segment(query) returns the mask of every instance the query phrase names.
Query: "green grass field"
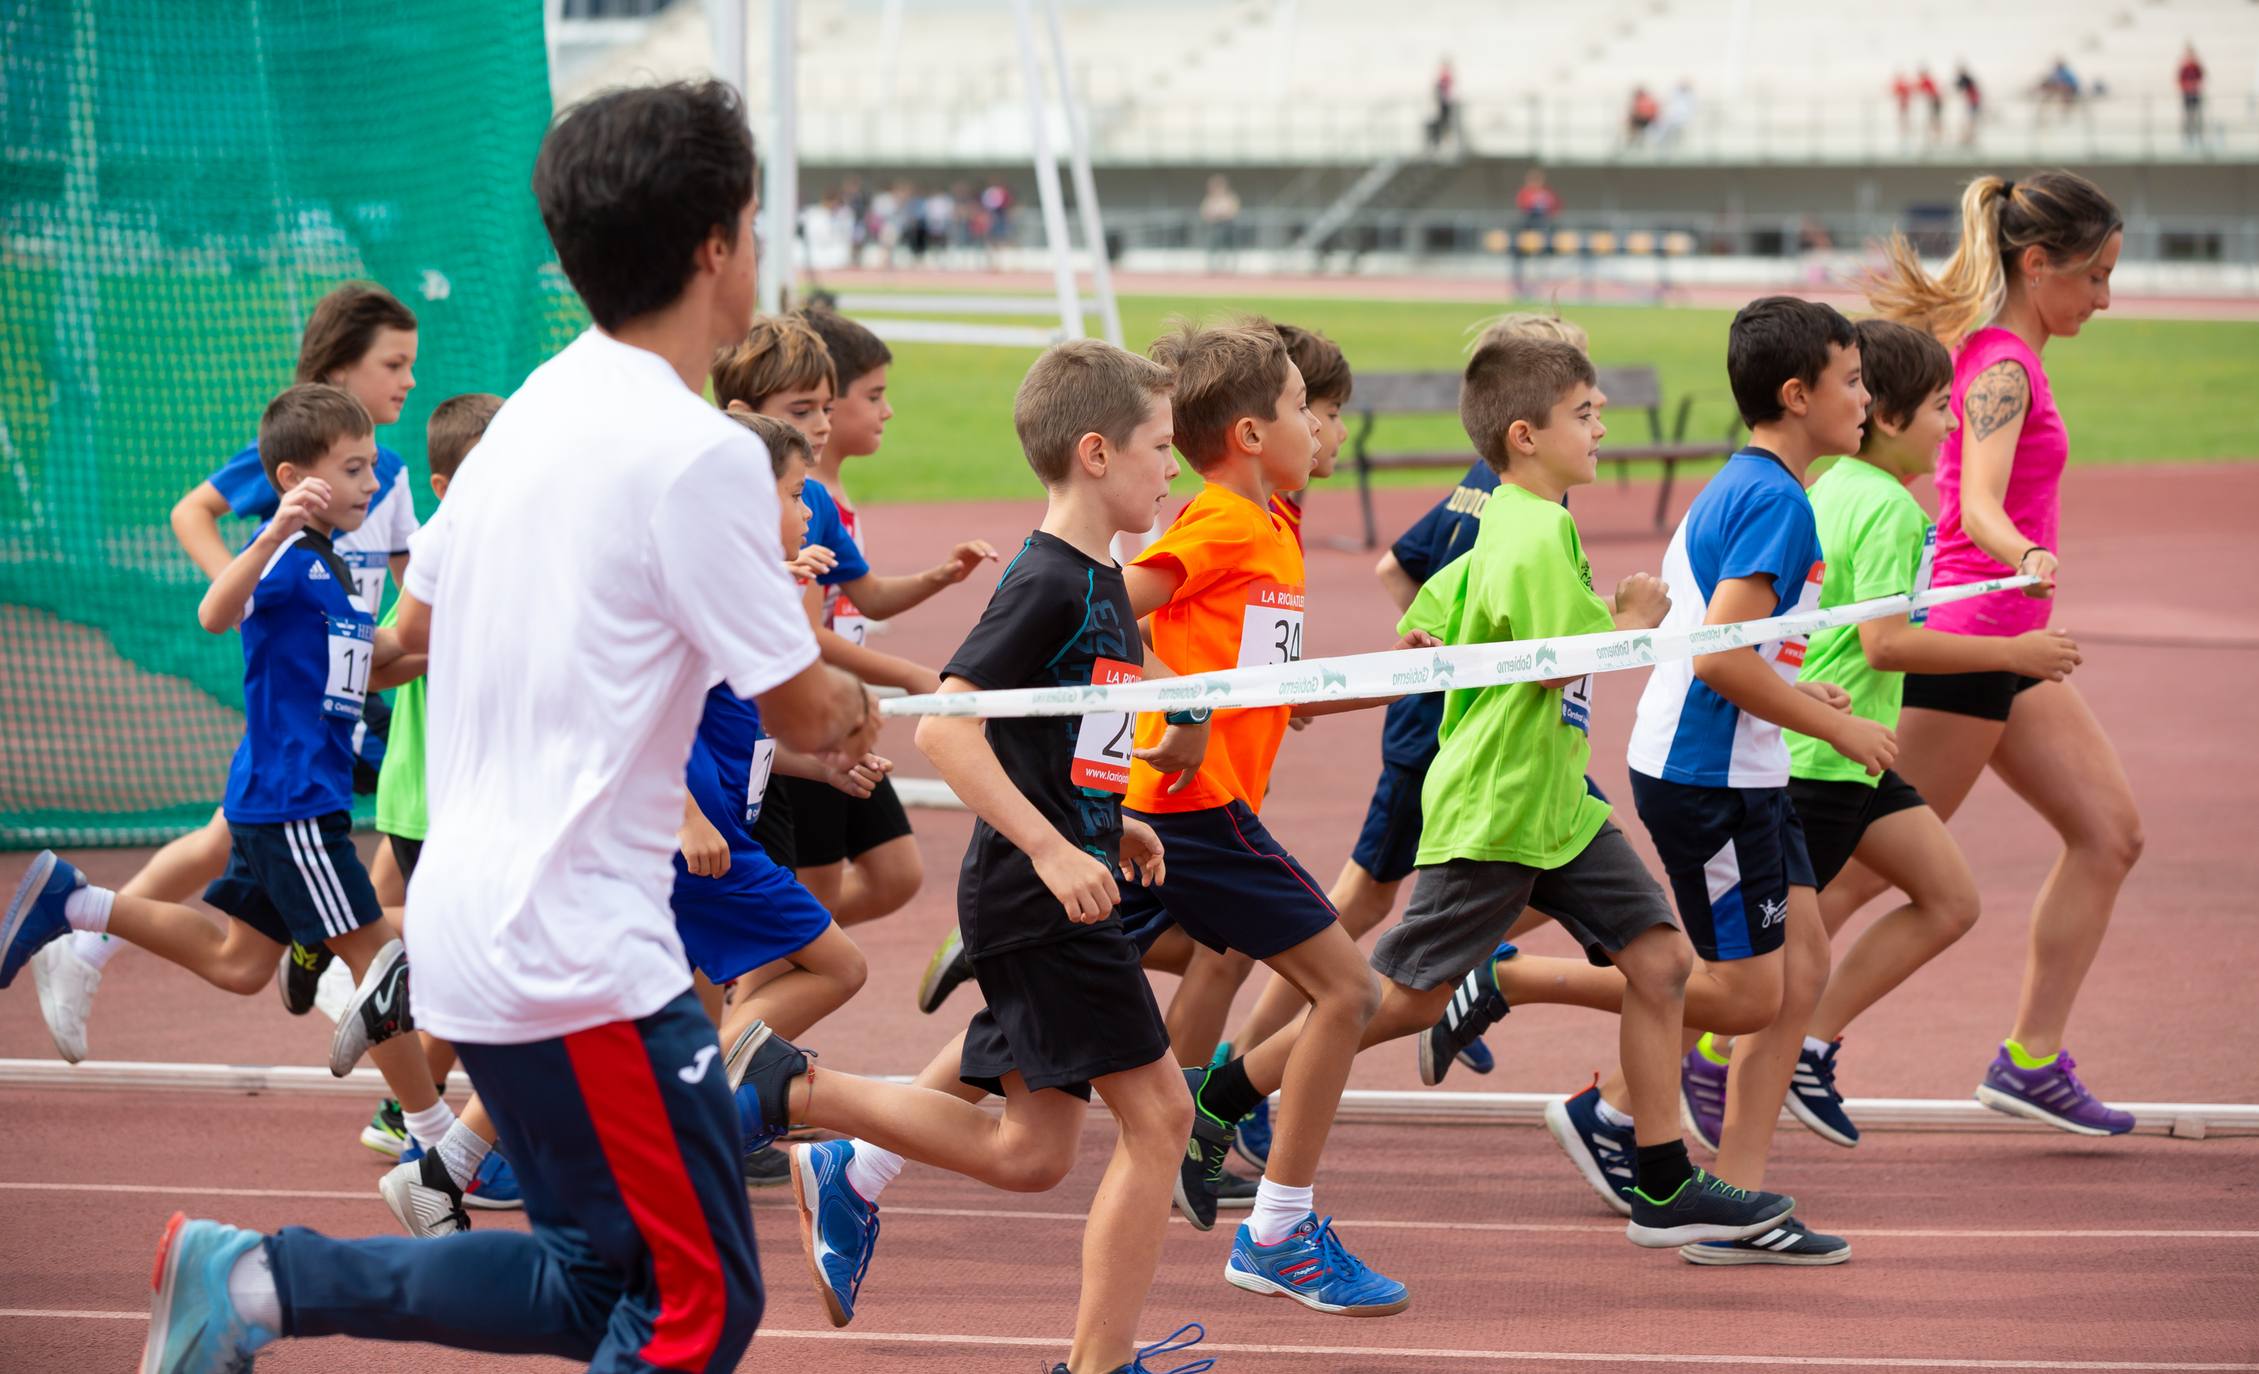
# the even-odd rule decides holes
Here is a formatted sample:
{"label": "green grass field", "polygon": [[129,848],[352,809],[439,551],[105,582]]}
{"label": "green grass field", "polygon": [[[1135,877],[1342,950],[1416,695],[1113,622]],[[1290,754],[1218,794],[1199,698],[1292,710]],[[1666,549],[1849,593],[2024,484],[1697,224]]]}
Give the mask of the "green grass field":
{"label": "green grass field", "polygon": [[[2073,440],[2074,463],[2259,459],[2259,443],[2243,395],[2259,357],[2259,324],[2102,319],[2079,338],[2053,344],[2047,361]],[[914,344],[899,346],[889,392],[897,413],[881,453],[852,467],[850,481],[859,500],[906,501],[1012,498],[1036,494],[1012,434],[1008,403],[1031,354],[1006,348]],[[1687,393],[1696,399],[1688,437],[1722,436],[1733,418],[1722,363],[1729,310],[1592,304],[1564,311],[1591,334],[1595,359],[1602,364],[1656,366],[1663,382],[1666,425]],[[1324,330],[1343,346],[1354,368],[1372,371],[1455,370],[1463,361],[1470,328],[1500,310],[1496,304],[1250,298],[1250,306],[1278,319]],[[1215,319],[1231,311],[1213,298],[1123,297],[1124,331],[1133,348],[1151,341],[1173,314]],[[1455,419],[1406,417],[1375,429],[1376,448],[1465,444]],[[1619,413],[1612,423],[1629,441],[1645,437],[1647,424],[1638,413]],[[1433,485],[1439,476],[1404,472],[1383,479]]]}

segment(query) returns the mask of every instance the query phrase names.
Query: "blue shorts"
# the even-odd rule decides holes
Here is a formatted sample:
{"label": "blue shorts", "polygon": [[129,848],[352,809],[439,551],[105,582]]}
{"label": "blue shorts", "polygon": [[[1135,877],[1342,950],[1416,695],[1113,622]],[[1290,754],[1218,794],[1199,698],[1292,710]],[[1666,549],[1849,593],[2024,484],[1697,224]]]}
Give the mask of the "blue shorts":
{"label": "blue shorts", "polygon": [[679,853],[675,858],[676,880],[671,902],[678,932],[691,965],[718,986],[799,951],[819,937],[833,924],[830,914],[794,876],[758,848],[732,848],[730,870],[719,879],[690,876]]}
{"label": "blue shorts", "polygon": [[1816,886],[1803,830],[1786,788],[1703,787],[1653,778],[1634,771],[1631,776],[1635,807],[1651,837],[1668,876],[1683,927],[1699,957],[1714,963],[1770,954],[1784,944],[1788,888]]}
{"label": "blue shorts", "polygon": [[1426,768],[1385,764],[1377,782],[1351,859],[1377,883],[1398,883],[1412,872],[1423,826],[1422,793]]}
{"label": "blue shorts", "polygon": [[377,921],[383,912],[352,840],[350,812],[338,811],[316,818],[278,823],[228,822],[232,845],[226,871],[205,890],[205,901],[277,943],[315,947]]}
{"label": "blue shorts", "polygon": [[1173,925],[1215,951],[1235,950],[1260,961],[1295,947],[1337,922],[1337,914],[1316,880],[1274,840],[1251,810],[1236,800],[1218,808],[1176,813],[1123,812],[1151,825],[1163,843],[1166,879],[1159,888],[1124,883],[1118,916],[1142,953]]}

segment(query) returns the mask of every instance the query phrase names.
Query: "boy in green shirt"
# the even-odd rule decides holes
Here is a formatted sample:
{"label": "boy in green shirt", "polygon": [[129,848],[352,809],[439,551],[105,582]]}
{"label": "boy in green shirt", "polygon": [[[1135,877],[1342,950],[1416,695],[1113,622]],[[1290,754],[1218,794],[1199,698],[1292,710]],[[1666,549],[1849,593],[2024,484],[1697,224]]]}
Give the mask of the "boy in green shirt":
{"label": "boy in green shirt", "polygon": [[[1456,1055],[1451,1009],[1497,984],[1491,970],[1502,938],[1529,904],[1549,912],[1598,959],[1623,973],[1622,1051],[1638,1107],[1638,1177],[1625,1181],[1632,1208],[1629,1238],[1649,1248],[1754,1235],[1790,1213],[1791,1199],[1729,1187],[1693,1167],[1674,1123],[1684,992],[1694,955],[1663,894],[1585,783],[1592,683],[1580,677],[1449,692],[1422,799],[1425,816],[1410,909],[1377,944],[1371,963],[1385,982],[1363,1046],[1419,1033],[1421,1058]],[[1578,348],[1554,340],[1510,338],[1479,347],[1464,376],[1460,415],[1477,450],[1502,481],[1483,512],[1472,548],[1422,586],[1399,631],[1457,645],[1654,628],[1669,606],[1660,581],[1644,573],[1624,580],[1611,603],[1596,597],[1575,525],[1560,500],[1570,487],[1592,482],[1603,425],[1593,366]],[[1250,1082],[1265,1091],[1277,1085],[1291,1028],[1251,1051],[1244,1061]]]}
{"label": "boy in green shirt", "polygon": [[[1822,741],[1788,731],[1791,765],[1790,796],[1803,825],[1825,925],[1832,937],[1853,913],[1847,889],[1830,884],[1855,857],[1905,894],[1908,901],[1875,921],[1836,965],[1805,1039],[1786,1105],[1812,1131],[1841,1146],[1854,1146],[1860,1135],[1834,1085],[1842,1032],[1852,1020],[1963,935],[1979,916],[1977,889],[1965,858],[1935,811],[1894,771],[1875,778]],[[1859,454],[1842,458],[1809,488],[1825,561],[1822,608],[1927,589],[1936,530],[1906,484],[1933,470],[1939,446],[1957,425],[1949,404],[1954,365],[1946,349],[1926,332],[1872,319],[1855,326],[1866,385],[1873,398]],[[1852,712],[1896,729],[1906,673],[2012,671],[2033,679],[2061,680],[2081,661],[2076,644],[2061,630],[2040,629],[2015,637],[1964,636],[1929,631],[1920,612],[1814,633],[1798,681],[1834,684],[1849,694]],[[1712,1063],[1725,1057],[1719,1043],[1703,1038]]]}

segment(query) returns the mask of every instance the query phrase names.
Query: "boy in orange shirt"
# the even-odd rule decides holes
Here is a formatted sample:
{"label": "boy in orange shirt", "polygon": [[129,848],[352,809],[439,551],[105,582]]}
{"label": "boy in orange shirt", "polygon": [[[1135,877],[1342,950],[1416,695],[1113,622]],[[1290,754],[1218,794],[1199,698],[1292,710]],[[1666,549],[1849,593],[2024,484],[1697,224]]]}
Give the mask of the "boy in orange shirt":
{"label": "boy in orange shirt", "polygon": [[[1252,1291],[1285,1294],[1319,1311],[1371,1316],[1401,1310],[1410,1302],[1404,1286],[1369,1269],[1349,1253],[1310,1205],[1315,1169],[1364,1027],[1377,1005],[1378,985],[1318,884],[1266,831],[1257,816],[1292,708],[1225,709],[1211,721],[1206,708],[1140,717],[1125,812],[1153,828],[1171,859],[1167,886],[1124,886],[1119,918],[1144,949],[1175,925],[1202,945],[1264,961],[1310,995],[1309,1026],[1288,1064],[1269,1165],[1225,1272],[1228,1281]],[[1155,656],[1180,675],[1300,660],[1306,582],[1300,544],[1271,508],[1272,497],[1308,482],[1319,435],[1302,378],[1277,330],[1254,320],[1232,327],[1182,329],[1155,344],[1153,357],[1174,370],[1174,444],[1206,483],[1169,529],[1124,572],[1131,601]],[[1215,1224],[1216,1186],[1235,1123],[1253,1104],[1243,1071],[1233,1064],[1216,1071],[1186,1070],[1195,1092],[1194,1132],[1175,1190],[1179,1208],[1199,1230]]]}

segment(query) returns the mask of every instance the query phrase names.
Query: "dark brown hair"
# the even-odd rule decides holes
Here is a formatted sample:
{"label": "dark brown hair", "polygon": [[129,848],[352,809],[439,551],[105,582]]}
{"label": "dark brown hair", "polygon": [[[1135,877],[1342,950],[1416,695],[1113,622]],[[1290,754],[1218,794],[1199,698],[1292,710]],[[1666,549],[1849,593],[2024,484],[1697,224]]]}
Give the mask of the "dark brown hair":
{"label": "dark brown hair", "polygon": [[277,473],[285,463],[302,469],[321,458],[338,440],[372,435],[372,418],[359,400],[343,388],[323,383],[300,383],[281,392],[264,411],[259,428],[259,449],[262,466],[271,484],[281,491]]}
{"label": "dark brown hair", "polygon": [[2007,284],[2024,249],[2037,245],[2056,265],[2082,265],[2094,261],[2124,222],[2116,206],[2096,184],[2067,170],[2040,171],[2016,182],[1992,174],[1971,180],[1962,199],[1960,240],[1940,275],[1931,277],[1903,235],[1894,235],[1888,246],[1889,268],[1869,277],[1867,295],[1872,306],[1883,317],[1923,329],[1951,349],[1996,317],[2006,300]]}
{"label": "dark brown hair", "polygon": [[1871,442],[1877,432],[1872,422],[1879,418],[1899,427],[1908,424],[1927,400],[1940,389],[1950,387],[1953,379],[1953,359],[1943,344],[1927,332],[1889,320],[1867,319],[1854,325],[1864,382],[1871,397],[1865,439]]}
{"label": "dark brown hair", "polygon": [[1540,430],[1548,424],[1554,406],[1577,385],[1596,383],[1595,368],[1581,349],[1557,339],[1512,335],[1482,344],[1471,357],[1463,376],[1460,404],[1461,423],[1480,456],[1494,472],[1506,473],[1509,463],[1505,436],[1517,420]]}
{"label": "dark brown hair", "polygon": [[811,447],[805,435],[797,426],[776,417],[740,412],[729,412],[728,417],[759,436],[768,452],[772,468],[772,476],[779,481],[783,478],[795,453],[806,463],[813,465],[814,459]]}
{"label": "dark brown hair", "polygon": [[1738,311],[1729,328],[1727,364],[1729,386],[1744,424],[1752,427],[1780,419],[1786,412],[1779,392],[1792,378],[1812,387],[1829,364],[1831,347],[1848,349],[1857,346],[1851,322],[1832,306],[1789,296],[1769,296],[1755,299]]}
{"label": "dark brown hair", "polygon": [[1204,471],[1225,457],[1230,429],[1240,418],[1253,417],[1267,422],[1276,420],[1278,399],[1284,388],[1290,359],[1278,330],[1267,321],[1251,318],[1232,325],[1200,327],[1184,320],[1151,346],[1151,358],[1175,374],[1172,396],[1174,445],[1196,471]]}
{"label": "dark brown hair", "polygon": [[1146,418],[1154,395],[1169,396],[1175,378],[1167,367],[1101,340],[1083,339],[1053,344],[1031,366],[1014,397],[1013,420],[1026,460],[1048,489],[1061,485],[1072,474],[1075,452],[1084,434],[1097,433],[1116,446],[1125,445],[1134,431]]}
{"label": "dark brown hair", "polygon": [[503,405],[503,397],[489,393],[469,393],[444,399],[433,411],[427,423],[427,462],[432,476],[451,480],[464,459],[478,443],[495,415]]}
{"label": "dark brown hair", "polygon": [[317,304],[302,336],[295,376],[300,383],[323,382],[360,362],[372,347],[380,330],[385,328],[413,332],[418,328],[417,316],[383,287],[367,282],[348,282],[327,293]]}
{"label": "dark brown hair", "polygon": [[771,397],[784,392],[810,389],[829,381],[836,397],[839,382],[832,362],[819,335],[799,315],[756,316],[744,341],[719,352],[710,370],[715,403],[726,408],[734,400],[756,410]]}
{"label": "dark brown hair", "polygon": [[1345,404],[1351,399],[1353,388],[1352,371],[1341,348],[1323,334],[1288,324],[1276,324],[1276,328],[1285,344],[1290,358],[1302,374],[1311,404],[1323,401]]}
{"label": "dark brown hair", "polygon": [[893,361],[893,356],[884,342],[870,329],[828,308],[810,307],[795,313],[820,337],[835,370],[837,388],[841,391],[866,374]]}

